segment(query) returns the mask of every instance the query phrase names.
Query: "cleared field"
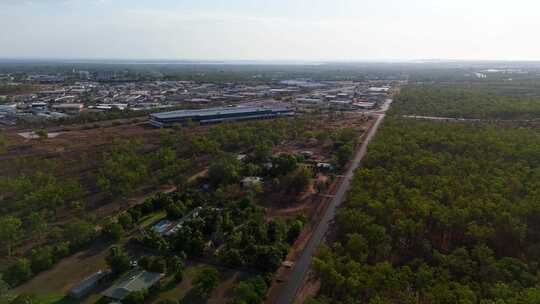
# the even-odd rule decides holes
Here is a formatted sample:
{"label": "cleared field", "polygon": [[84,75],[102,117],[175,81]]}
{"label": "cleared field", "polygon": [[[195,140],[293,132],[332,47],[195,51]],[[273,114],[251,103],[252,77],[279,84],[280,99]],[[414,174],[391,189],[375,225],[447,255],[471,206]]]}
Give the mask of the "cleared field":
{"label": "cleared field", "polygon": [[78,253],[62,260],[50,270],[43,272],[31,280],[15,289],[14,292],[18,294],[22,293],[40,295],[63,295],[76,283],[101,269],[107,269],[105,258],[108,252],[110,246],[106,245],[101,245]]}

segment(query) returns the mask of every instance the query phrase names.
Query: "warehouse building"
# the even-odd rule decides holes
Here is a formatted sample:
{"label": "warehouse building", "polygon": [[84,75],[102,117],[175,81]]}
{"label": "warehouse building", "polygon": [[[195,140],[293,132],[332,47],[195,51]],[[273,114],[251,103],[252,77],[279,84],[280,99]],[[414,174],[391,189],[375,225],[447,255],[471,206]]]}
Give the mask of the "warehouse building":
{"label": "warehouse building", "polygon": [[288,108],[247,107],[215,107],[217,108],[212,108],[192,110],[180,110],[176,111],[150,114],[150,123],[157,127],[170,127],[176,124],[185,125],[190,121],[195,123],[204,124],[216,123],[230,121],[236,121],[262,119],[291,116],[295,114],[293,110]]}
{"label": "warehouse building", "polygon": [[69,296],[74,299],[81,299],[87,295],[100,284],[107,279],[111,272],[109,271],[102,271],[100,270],[92,275],[84,279],[84,280],[77,284],[69,290]]}
{"label": "warehouse building", "polygon": [[151,288],[153,286],[164,277],[164,274],[145,271],[139,270],[133,270],[124,276],[124,278],[122,279],[113,286],[106,290],[103,294],[107,298],[115,300],[123,300],[129,293],[133,292]]}

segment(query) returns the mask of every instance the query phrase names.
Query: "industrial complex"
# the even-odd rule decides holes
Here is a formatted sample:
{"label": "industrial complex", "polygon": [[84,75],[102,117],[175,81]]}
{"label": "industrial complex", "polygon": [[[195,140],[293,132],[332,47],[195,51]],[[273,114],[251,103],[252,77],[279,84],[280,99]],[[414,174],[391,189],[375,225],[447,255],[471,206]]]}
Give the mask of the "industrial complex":
{"label": "industrial complex", "polygon": [[211,108],[192,110],[182,110],[150,114],[150,123],[157,127],[171,127],[176,124],[185,125],[190,121],[195,123],[204,124],[216,123],[228,121],[237,121],[246,120],[265,119],[279,117],[294,116],[295,114],[294,110],[290,108],[247,107],[216,107]]}

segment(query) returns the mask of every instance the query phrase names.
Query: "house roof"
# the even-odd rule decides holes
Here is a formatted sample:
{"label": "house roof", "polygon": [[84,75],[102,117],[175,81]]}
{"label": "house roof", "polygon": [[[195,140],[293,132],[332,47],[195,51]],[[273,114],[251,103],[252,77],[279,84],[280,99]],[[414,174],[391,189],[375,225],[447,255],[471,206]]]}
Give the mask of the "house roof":
{"label": "house roof", "polygon": [[134,291],[138,291],[149,288],[158,282],[164,275],[164,274],[145,271],[139,270],[133,270],[127,274],[119,281],[114,285],[105,291],[103,295],[109,298],[121,300],[128,294]]}
{"label": "house roof", "polygon": [[199,116],[199,117],[212,116],[222,114],[226,115],[237,114],[241,114],[258,112],[269,111],[280,111],[287,110],[284,108],[275,108],[253,107],[217,107],[213,108],[191,110],[179,110],[170,112],[156,113],[149,115],[152,117],[158,119],[177,118]]}
{"label": "house roof", "polygon": [[82,281],[70,289],[69,293],[76,295],[84,293],[95,286],[99,281],[110,273],[109,271],[101,271],[101,270],[86,278]]}

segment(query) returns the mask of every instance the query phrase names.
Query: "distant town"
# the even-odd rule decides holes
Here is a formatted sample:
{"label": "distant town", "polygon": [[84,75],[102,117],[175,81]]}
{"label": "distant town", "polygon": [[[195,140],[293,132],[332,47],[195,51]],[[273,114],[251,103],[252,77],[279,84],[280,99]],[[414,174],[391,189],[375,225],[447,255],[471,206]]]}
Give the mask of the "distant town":
{"label": "distant town", "polygon": [[316,81],[309,79],[295,79],[274,81],[264,84],[251,85],[231,82],[219,83],[192,81],[172,81],[162,80],[148,81],[137,79],[131,79],[127,72],[94,72],[75,70],[64,74],[42,74],[28,73],[0,74],[0,87],[10,94],[0,94],[0,124],[13,125],[28,122],[33,123],[51,120],[69,119],[80,115],[103,114],[120,111],[141,112],[162,112],[188,108],[236,107],[289,108],[299,109],[322,108],[341,110],[361,109],[366,110],[373,109],[386,99],[393,80],[339,81]]}

